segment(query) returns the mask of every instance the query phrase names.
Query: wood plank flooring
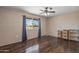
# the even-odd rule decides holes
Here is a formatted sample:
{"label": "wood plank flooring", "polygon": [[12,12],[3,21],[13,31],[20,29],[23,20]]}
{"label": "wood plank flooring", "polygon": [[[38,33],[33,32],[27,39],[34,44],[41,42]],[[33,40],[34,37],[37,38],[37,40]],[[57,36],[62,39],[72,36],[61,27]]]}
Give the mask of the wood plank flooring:
{"label": "wood plank flooring", "polygon": [[27,41],[27,45],[26,52],[34,53],[38,52],[36,53],[78,53],[79,51],[79,42],[75,41],[71,41],[62,39],[54,38],[56,37],[44,36],[46,37],[42,37],[42,38],[38,40],[39,39],[32,39],[34,40]]}
{"label": "wood plank flooring", "polygon": [[72,41],[61,39],[59,39],[55,37],[48,36],[44,36],[40,39],[36,39],[38,38],[34,39],[28,40],[24,42],[19,42],[17,43],[11,44],[4,46],[0,47],[0,52],[3,53],[3,52],[6,53],[23,53],[21,52],[26,53],[79,53],[79,42],[77,41]]}

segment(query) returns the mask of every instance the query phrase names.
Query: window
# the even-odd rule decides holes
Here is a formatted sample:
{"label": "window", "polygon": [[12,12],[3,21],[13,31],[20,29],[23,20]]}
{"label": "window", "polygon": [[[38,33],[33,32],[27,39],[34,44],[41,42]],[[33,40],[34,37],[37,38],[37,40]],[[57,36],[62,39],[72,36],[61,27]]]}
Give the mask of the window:
{"label": "window", "polygon": [[39,25],[38,20],[28,19],[26,19],[26,25],[27,29],[33,29],[38,27]]}

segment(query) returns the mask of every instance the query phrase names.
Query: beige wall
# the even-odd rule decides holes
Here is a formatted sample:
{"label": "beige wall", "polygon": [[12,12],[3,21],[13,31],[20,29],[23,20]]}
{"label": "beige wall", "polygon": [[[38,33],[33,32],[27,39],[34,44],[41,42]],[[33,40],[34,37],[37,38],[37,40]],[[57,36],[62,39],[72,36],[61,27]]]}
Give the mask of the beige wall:
{"label": "beige wall", "polygon": [[[41,18],[41,21],[42,25],[41,23],[42,29],[42,35],[43,35],[47,34],[45,32],[45,18],[32,15],[20,10],[15,9],[3,8],[0,7],[0,46],[5,45],[12,43],[18,42],[22,40],[22,18],[23,20],[22,15],[26,15],[27,17],[40,18]],[[32,37],[31,35],[30,37]],[[31,32],[32,34],[32,31]]]}
{"label": "beige wall", "polygon": [[[22,40],[22,18],[23,20],[22,15],[26,15],[27,17],[40,18],[41,18],[41,26],[42,36],[45,35],[57,36],[57,30],[70,29],[79,29],[79,12],[75,12],[70,14],[60,15],[62,16],[57,16],[50,18],[46,19],[45,17],[41,17],[30,14],[27,13],[21,10],[15,9],[4,8],[0,8],[0,46],[5,45],[12,43],[18,42]],[[28,39],[34,38],[37,37],[37,33],[34,33],[37,31],[30,30],[29,34],[30,33],[29,35],[28,33]],[[31,34],[33,35],[30,35]]]}
{"label": "beige wall", "polygon": [[58,30],[69,29],[79,29],[79,12],[73,12],[73,13],[61,15],[62,16],[56,16],[49,19],[47,20],[49,20],[48,23],[49,28],[48,29],[48,35],[55,36],[57,37],[57,32]]}

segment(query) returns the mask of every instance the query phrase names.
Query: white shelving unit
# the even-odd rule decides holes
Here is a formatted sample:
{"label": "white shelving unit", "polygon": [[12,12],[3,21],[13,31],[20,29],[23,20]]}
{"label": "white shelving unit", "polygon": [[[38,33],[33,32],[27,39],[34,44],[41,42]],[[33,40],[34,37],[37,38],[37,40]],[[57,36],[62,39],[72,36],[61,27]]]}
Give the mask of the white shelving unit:
{"label": "white shelving unit", "polygon": [[71,29],[67,30],[61,30],[63,31],[58,30],[58,37],[64,39],[68,40],[79,41],[79,30],[74,30]]}
{"label": "white shelving unit", "polygon": [[62,37],[63,39],[67,39],[68,41],[69,35],[69,30],[63,30],[62,33]]}
{"label": "white shelving unit", "polygon": [[79,30],[69,30],[69,40],[72,40],[79,41]]}
{"label": "white shelving unit", "polygon": [[58,30],[58,38],[62,38],[62,31]]}

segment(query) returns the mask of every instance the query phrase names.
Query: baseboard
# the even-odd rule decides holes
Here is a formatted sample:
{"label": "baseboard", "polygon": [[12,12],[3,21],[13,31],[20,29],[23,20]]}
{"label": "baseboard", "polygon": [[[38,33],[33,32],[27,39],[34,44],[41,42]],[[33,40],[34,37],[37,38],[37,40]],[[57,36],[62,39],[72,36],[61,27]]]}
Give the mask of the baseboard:
{"label": "baseboard", "polygon": [[[36,38],[27,39],[27,41],[33,40],[34,39],[38,39],[38,37],[34,37]],[[43,35],[40,37],[46,37],[48,35]]]}
{"label": "baseboard", "polygon": [[[72,40],[60,38],[55,36],[48,35],[44,35],[40,37],[49,37],[54,38],[61,39],[69,41],[75,41],[79,42],[76,40]],[[18,42],[12,43],[5,45],[2,46],[7,46],[12,44],[21,43],[22,41]],[[34,39],[38,39],[38,37],[33,38],[26,41],[29,41]],[[0,47],[2,47],[1,45]]]}
{"label": "baseboard", "polygon": [[61,38],[54,36],[48,35],[48,37],[56,38],[61,39],[68,41],[74,41],[79,42],[79,40],[73,40]]}

